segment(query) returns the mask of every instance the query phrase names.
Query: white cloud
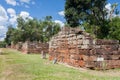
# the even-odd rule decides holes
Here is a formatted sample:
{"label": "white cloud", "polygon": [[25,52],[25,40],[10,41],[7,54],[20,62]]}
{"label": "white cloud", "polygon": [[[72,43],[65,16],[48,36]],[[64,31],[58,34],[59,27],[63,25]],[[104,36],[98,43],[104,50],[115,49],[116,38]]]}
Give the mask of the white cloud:
{"label": "white cloud", "polygon": [[111,8],[111,4],[109,3],[104,7],[109,11],[113,10]]}
{"label": "white cloud", "polygon": [[7,4],[13,5],[11,6],[16,6],[17,4],[16,0],[4,0],[8,3]]}
{"label": "white cloud", "polygon": [[4,9],[5,8],[0,5],[0,40],[3,40],[7,31],[7,28],[3,25],[6,25],[8,18],[6,10]]}
{"label": "white cloud", "polygon": [[[16,12],[13,8],[8,8],[7,11],[4,9],[5,8],[0,5],[0,40],[3,40],[5,37],[6,31],[7,33],[7,28],[5,27],[6,23],[11,23],[9,24],[16,25],[17,23],[17,19],[18,15],[17,17]],[[25,19],[26,18],[32,19],[32,18],[29,13],[25,11],[21,11],[20,14],[21,17]],[[7,13],[8,13],[10,17],[8,17]]]}
{"label": "white cloud", "polygon": [[4,26],[0,26],[0,33],[2,30],[5,31],[8,29]]}
{"label": "white cloud", "polygon": [[6,10],[0,5],[0,26],[5,24],[7,22],[8,18]]}
{"label": "white cloud", "polygon": [[16,11],[12,8],[8,8],[7,11],[10,15],[12,17],[16,15]]}
{"label": "white cloud", "polygon": [[60,24],[61,27],[64,27],[64,23],[63,22],[59,20],[55,20],[54,22]]}
{"label": "white cloud", "polygon": [[20,2],[25,3],[29,3],[31,1],[29,0],[20,0]]}
{"label": "white cloud", "polygon": [[35,2],[32,0],[5,0],[7,4],[14,6],[24,6],[25,8],[29,8],[28,4],[33,4],[34,6]]}
{"label": "white cloud", "polygon": [[105,7],[107,11],[108,15],[107,15],[109,20],[109,18],[112,18],[119,16],[118,17],[120,16],[120,15],[117,15],[113,12],[112,14],[113,8],[112,6],[109,2]]}
{"label": "white cloud", "polygon": [[[16,11],[14,9],[10,8],[8,8],[7,11],[8,12],[10,16],[9,21],[9,23],[13,25],[17,25],[17,21],[18,15],[16,15]],[[21,11],[19,15],[20,16],[24,19],[29,18],[29,19],[33,19],[28,12],[24,11]]]}
{"label": "white cloud", "polygon": [[7,28],[4,26],[0,26],[0,41],[3,41],[5,37],[6,31],[7,33]]}
{"label": "white cloud", "polygon": [[17,23],[17,16],[13,16],[15,17],[11,17],[9,20],[9,21],[12,25],[16,25]]}
{"label": "white cloud", "polygon": [[28,12],[24,11],[21,11],[20,15],[23,19],[30,18],[28,19],[33,19]]}
{"label": "white cloud", "polygon": [[61,16],[62,16],[66,15],[64,14],[65,12],[64,11],[61,11],[57,13]]}
{"label": "white cloud", "polygon": [[0,41],[4,41],[4,38],[2,37],[0,37]]}
{"label": "white cloud", "polygon": [[29,13],[25,11],[21,11],[20,16],[23,18],[29,17]]}
{"label": "white cloud", "polygon": [[[7,11],[4,9],[5,8],[0,5],[0,40],[3,40],[5,37],[5,35],[7,31],[7,27],[5,27],[8,23],[13,25],[13,26],[17,25],[17,19],[18,15],[17,15],[15,10],[12,8],[8,8]],[[19,15],[24,19],[29,18],[29,19],[33,19],[28,12],[24,11],[21,11]],[[9,15],[9,17],[7,16]],[[8,12],[8,15],[7,14]]]}
{"label": "white cloud", "polygon": [[8,12],[10,16],[9,21],[12,25],[16,25],[17,23],[17,18],[16,11],[12,8],[8,8],[7,11]]}
{"label": "white cloud", "polygon": [[[15,25],[17,24],[17,19],[18,15],[16,15],[16,11],[12,8],[8,8],[7,11],[8,12],[10,16],[9,21],[10,24]],[[21,11],[19,15],[20,16],[24,19],[29,18],[29,19],[33,19],[28,12],[24,11]]]}

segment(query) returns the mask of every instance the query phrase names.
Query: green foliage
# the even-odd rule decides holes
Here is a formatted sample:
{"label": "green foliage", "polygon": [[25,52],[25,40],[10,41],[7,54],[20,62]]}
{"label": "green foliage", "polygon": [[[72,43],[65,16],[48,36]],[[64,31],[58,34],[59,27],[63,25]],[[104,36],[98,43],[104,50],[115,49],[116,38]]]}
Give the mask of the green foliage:
{"label": "green foliage", "polygon": [[81,26],[84,26],[85,31],[89,33],[91,33],[91,35],[92,35],[96,38],[101,38],[99,39],[107,38],[107,37],[109,34],[109,24],[108,23],[104,23],[104,26],[100,26],[92,24],[92,25],[88,23],[85,23]]}
{"label": "green foliage", "polygon": [[8,30],[6,34],[5,43],[6,41],[7,45],[11,45],[12,40],[13,36],[13,33],[15,30],[12,26],[11,24],[9,27],[8,25]]}
{"label": "green foliage", "polygon": [[[108,36],[116,35],[118,37],[120,36],[116,34],[118,32],[114,32],[114,35],[112,31],[111,33],[111,28],[109,27],[111,25],[112,17],[113,19],[113,14],[119,14],[118,10],[116,8],[118,4],[116,3],[111,6],[111,11],[108,11],[105,7],[107,3],[107,0],[66,0],[65,7],[65,17],[68,24],[72,27],[76,27],[80,25],[84,27],[85,31],[89,32],[90,33],[93,35],[97,38],[102,38],[100,39],[107,38],[108,38]],[[112,25],[115,26],[117,25]],[[117,39],[119,38],[114,38]],[[112,23],[114,23],[113,21]],[[110,22],[110,25],[109,24]]]}
{"label": "green foliage", "polygon": [[109,25],[110,29],[109,33],[108,38],[115,39],[119,40],[120,42],[120,18],[118,17],[114,17],[116,18],[113,18],[111,22],[109,23],[110,27]]}
{"label": "green foliage", "polygon": [[6,47],[6,43],[4,41],[0,41],[0,48],[5,48]]}
{"label": "green foliage", "polygon": [[56,23],[52,21],[52,17],[50,16],[46,16],[44,20],[42,21],[43,31],[43,38],[44,36],[43,42],[48,41],[49,41],[52,36],[58,33],[59,30],[60,32],[60,24]]}
{"label": "green foliage", "polygon": [[12,41],[13,42],[16,43],[20,42],[31,41],[38,41],[45,42],[49,41],[51,37],[60,31],[60,25],[52,21],[52,17],[50,16],[45,16],[47,17],[43,20],[31,19],[27,19],[29,18],[23,19],[22,17],[18,17],[17,20],[17,24],[18,22],[17,28],[13,28],[11,25],[8,29],[8,31],[5,39],[6,43],[10,45]]}
{"label": "green foliage", "polygon": [[79,25],[80,24],[84,23],[85,22],[89,22],[90,24],[103,25],[100,23],[103,23],[107,14],[105,10],[104,9],[106,4],[106,0],[101,0],[103,1],[99,0],[84,0],[86,1],[82,0],[66,0],[65,9],[65,17],[68,23],[68,25],[69,23],[71,27],[75,27]]}

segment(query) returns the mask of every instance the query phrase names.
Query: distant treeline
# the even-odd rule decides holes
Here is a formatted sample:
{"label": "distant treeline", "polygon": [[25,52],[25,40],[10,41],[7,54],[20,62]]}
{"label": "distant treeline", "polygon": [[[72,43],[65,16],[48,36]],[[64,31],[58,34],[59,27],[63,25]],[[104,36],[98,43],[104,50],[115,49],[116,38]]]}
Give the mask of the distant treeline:
{"label": "distant treeline", "polygon": [[61,24],[56,23],[53,21],[51,16],[47,16],[42,20],[38,20],[34,18],[35,19],[28,19],[30,18],[23,19],[22,17],[18,17],[17,20],[17,27],[15,27],[15,28],[11,25],[8,26],[8,30],[6,34],[5,42],[9,45],[11,45],[11,42],[15,43],[29,41],[37,41],[44,42],[48,42],[52,36],[56,34],[61,30],[60,25]]}
{"label": "distant treeline", "polygon": [[6,47],[6,43],[4,41],[0,41],[0,48],[5,48]]}

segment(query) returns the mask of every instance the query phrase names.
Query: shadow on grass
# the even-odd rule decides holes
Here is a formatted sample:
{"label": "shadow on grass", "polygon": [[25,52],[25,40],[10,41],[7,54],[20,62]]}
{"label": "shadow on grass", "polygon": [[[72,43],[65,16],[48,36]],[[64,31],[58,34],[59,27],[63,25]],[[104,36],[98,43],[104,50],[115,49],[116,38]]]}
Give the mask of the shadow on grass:
{"label": "shadow on grass", "polygon": [[9,53],[7,52],[4,52],[0,53],[0,55],[9,55]]}

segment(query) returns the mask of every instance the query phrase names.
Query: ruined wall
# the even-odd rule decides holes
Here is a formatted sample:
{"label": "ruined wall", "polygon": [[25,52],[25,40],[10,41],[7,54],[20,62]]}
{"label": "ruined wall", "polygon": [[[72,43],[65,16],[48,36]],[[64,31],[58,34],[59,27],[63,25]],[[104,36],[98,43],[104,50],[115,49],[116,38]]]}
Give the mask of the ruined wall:
{"label": "ruined wall", "polygon": [[34,42],[27,42],[23,44],[22,51],[26,53],[41,53],[43,50],[44,53],[48,53],[49,44],[48,43]]}
{"label": "ruined wall", "polygon": [[11,43],[11,46],[9,48],[15,49],[20,51],[22,47],[23,43],[21,42],[17,43],[18,44]]}
{"label": "ruined wall", "polygon": [[13,43],[11,46],[11,48],[16,49],[23,52],[24,53],[41,53],[43,50],[44,53],[48,53],[49,44],[48,43],[34,42],[30,42],[28,41],[24,43],[19,42],[21,43],[19,43],[14,45]]}
{"label": "ruined wall", "polygon": [[49,58],[50,60],[54,60],[56,57],[59,62],[61,62],[66,63],[70,65],[78,67],[95,68],[101,69],[106,68],[106,69],[115,68],[120,68],[120,51],[119,42],[115,40],[96,40],[91,37],[88,33],[85,33],[85,32],[78,29],[68,28],[64,27],[61,32],[54,36],[49,43]]}

